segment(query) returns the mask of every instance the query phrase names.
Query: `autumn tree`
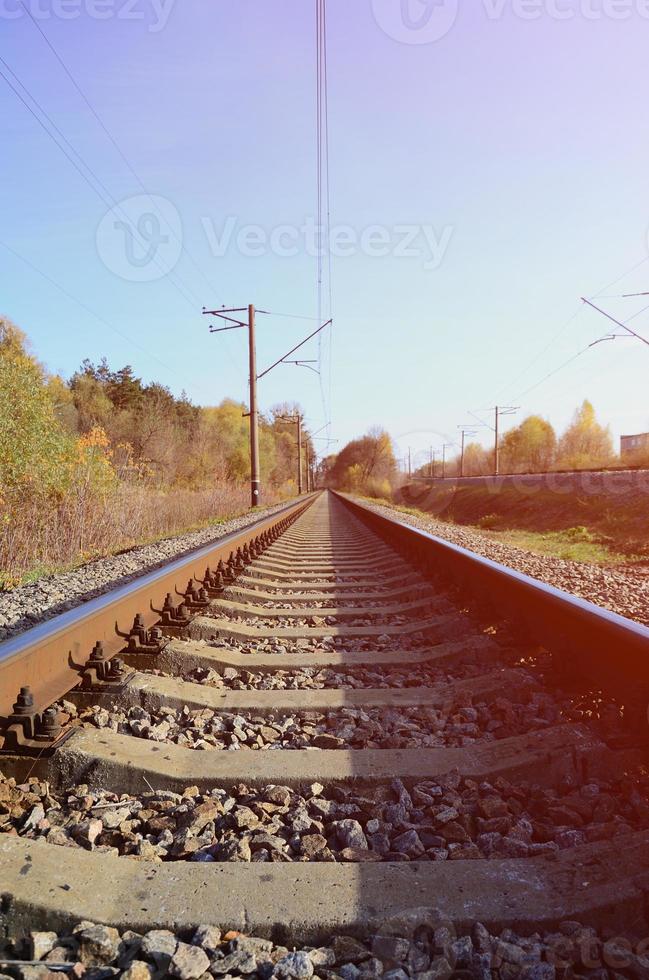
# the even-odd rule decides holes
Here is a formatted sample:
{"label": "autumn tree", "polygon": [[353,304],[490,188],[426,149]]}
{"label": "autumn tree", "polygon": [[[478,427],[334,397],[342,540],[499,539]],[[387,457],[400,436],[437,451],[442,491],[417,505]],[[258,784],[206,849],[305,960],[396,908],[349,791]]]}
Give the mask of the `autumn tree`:
{"label": "autumn tree", "polygon": [[396,463],[390,437],[383,429],[375,428],[369,431],[367,435],[346,445],[328,468],[327,480],[328,484],[343,490],[365,493],[370,496],[390,496],[391,486],[396,476]]}
{"label": "autumn tree", "polygon": [[67,463],[71,449],[71,443],[56,418],[54,401],[43,368],[28,351],[25,335],[8,319],[0,318],[0,489],[5,499],[15,493],[41,494],[63,492],[69,472]]}
{"label": "autumn tree", "polygon": [[572,422],[559,441],[557,459],[557,468],[568,469],[582,469],[610,464],[614,457],[613,443],[610,428],[601,426],[597,421],[593,405],[585,399],[580,408],[576,411]]}
{"label": "autumn tree", "polygon": [[523,420],[521,424],[507,432],[500,443],[500,459],[502,471],[511,473],[530,472],[544,472],[551,468],[555,456],[557,441],[555,431],[550,423],[538,415],[532,415]]}
{"label": "autumn tree", "polygon": [[472,442],[465,445],[464,460],[464,476],[470,476],[487,475],[493,471],[493,453],[486,450],[478,443]]}

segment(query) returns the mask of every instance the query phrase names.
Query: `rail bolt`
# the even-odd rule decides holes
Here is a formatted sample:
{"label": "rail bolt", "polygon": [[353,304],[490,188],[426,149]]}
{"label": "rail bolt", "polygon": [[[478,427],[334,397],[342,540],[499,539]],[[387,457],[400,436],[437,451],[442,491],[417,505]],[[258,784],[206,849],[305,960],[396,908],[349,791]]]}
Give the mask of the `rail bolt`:
{"label": "rail bolt", "polygon": [[53,741],[61,734],[61,726],[58,720],[58,715],[56,711],[52,706],[45,710],[37,721],[36,726],[36,737],[44,740]]}
{"label": "rail bolt", "polygon": [[33,713],[34,699],[30,686],[21,687],[16,701],[13,705],[13,715],[28,715]]}

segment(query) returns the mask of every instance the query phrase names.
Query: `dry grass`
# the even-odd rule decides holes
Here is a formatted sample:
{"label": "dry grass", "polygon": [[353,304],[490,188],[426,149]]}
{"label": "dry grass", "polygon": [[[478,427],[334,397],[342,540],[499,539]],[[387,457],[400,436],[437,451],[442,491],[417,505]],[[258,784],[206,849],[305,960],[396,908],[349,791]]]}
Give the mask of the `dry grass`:
{"label": "dry grass", "polygon": [[165,492],[138,487],[121,486],[116,492],[102,498],[80,492],[57,505],[25,500],[9,510],[0,529],[0,587],[11,587],[43,573],[73,567],[92,558],[106,555],[175,534],[207,526],[246,512],[249,508],[249,490],[247,486],[231,485],[201,490],[177,490]]}

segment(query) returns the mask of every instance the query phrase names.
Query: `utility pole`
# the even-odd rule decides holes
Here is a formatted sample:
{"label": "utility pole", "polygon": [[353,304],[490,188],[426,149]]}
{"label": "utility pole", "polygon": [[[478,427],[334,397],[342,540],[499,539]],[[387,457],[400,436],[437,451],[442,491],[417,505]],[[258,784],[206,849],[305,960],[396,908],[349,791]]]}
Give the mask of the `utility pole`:
{"label": "utility pole", "polygon": [[[298,413],[293,416],[280,416],[279,418],[284,421],[296,423],[297,429],[297,475],[298,495],[301,495],[303,491],[302,453],[302,416]],[[307,484],[308,482],[308,472],[307,474]],[[308,466],[308,457],[307,464]]]}
{"label": "utility pole", "polygon": [[[202,309],[203,315],[215,316],[227,322],[228,326],[217,328],[210,325],[210,334],[247,327],[248,331],[249,351],[250,391],[249,400],[250,410],[248,414],[250,418],[250,459],[251,481],[251,507],[257,507],[261,501],[258,417],[257,382],[281,363],[292,363],[302,367],[302,362],[287,360],[290,356],[323,330],[333,321],[329,319],[258,376],[256,367],[255,306],[251,304],[247,307],[248,317],[247,322],[232,317],[227,314],[246,313],[246,308],[212,310]],[[300,472],[299,482],[301,486],[301,457],[298,461]],[[270,315],[269,311],[262,310],[258,312]]]}
{"label": "utility pole", "polygon": [[460,470],[460,477],[464,477],[464,466],[465,444],[465,439],[468,434],[470,436],[475,435],[475,429],[472,427],[462,426],[458,426],[461,430],[461,447]]}
{"label": "utility pole", "polygon": [[248,308],[248,316],[250,391],[250,445],[251,467],[251,507],[259,506],[260,501],[260,477],[257,388],[256,349],[255,326],[255,307],[251,304]]}
{"label": "utility pole", "polygon": [[446,455],[446,449],[451,447],[456,444],[452,443],[444,443],[442,449],[442,479],[445,479]]}
{"label": "utility pole", "polygon": [[250,419],[250,464],[251,506],[256,508],[260,503],[260,478],[259,455],[257,390],[256,353],[255,322],[255,306],[251,304],[247,307],[248,317],[247,322],[229,317],[230,313],[245,313],[245,308],[214,310],[203,310],[203,314],[216,316],[230,324],[224,327],[210,327],[210,333],[216,333],[248,326],[249,359],[249,411],[248,415]]}
{"label": "utility pole", "polygon": [[411,463],[411,449],[412,448],[408,447],[408,476],[410,480],[412,474]]}
{"label": "utility pole", "polygon": [[439,450],[435,450],[431,447],[430,451],[430,455],[429,474],[431,479],[435,479],[435,464],[436,460],[439,455]]}
{"label": "utility pole", "polygon": [[494,430],[495,435],[494,456],[494,475],[499,476],[499,421],[502,416],[514,414],[519,410],[518,407],[505,406],[505,407],[495,406],[494,410],[495,414],[495,419]]}
{"label": "utility pole", "polygon": [[297,434],[298,478],[298,494],[301,495],[303,491],[302,464],[302,418],[298,413],[297,420]]}

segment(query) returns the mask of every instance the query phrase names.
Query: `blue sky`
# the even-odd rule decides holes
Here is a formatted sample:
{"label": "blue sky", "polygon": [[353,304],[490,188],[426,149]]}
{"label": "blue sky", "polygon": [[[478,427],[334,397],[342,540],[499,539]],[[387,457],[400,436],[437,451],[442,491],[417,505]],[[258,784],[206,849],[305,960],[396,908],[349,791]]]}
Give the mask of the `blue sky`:
{"label": "blue sky", "polygon": [[[328,0],[332,223],[339,231],[333,265],[334,333],[321,344],[322,384],[311,370],[282,366],[260,382],[261,407],[283,400],[301,401],[314,431],[331,417],[331,435],[342,443],[379,423],[391,432],[401,453],[457,439],[458,426],[497,402],[544,415],[561,429],[585,396],[617,434],[649,429],[646,345],[628,339],[599,344],[543,382],[545,377],[608,330],[606,321],[578,302],[585,294],[619,317],[629,317],[649,303],[649,298],[621,299],[619,293],[649,290],[646,103],[649,20],[640,0],[585,0],[447,3],[429,9],[419,0],[409,0],[411,13],[427,25],[418,34],[400,21],[400,0]],[[316,262],[307,238],[316,210],[314,5],[296,0],[182,0],[25,0],[155,202],[154,219],[167,239],[154,264],[128,265],[120,222],[153,210],[149,200],[17,0],[0,0],[0,55],[82,156],[111,195],[107,201],[95,194],[1,78],[0,101],[3,136],[0,239],[75,297],[69,297],[0,246],[0,308],[26,331],[49,369],[69,375],[85,357],[132,364],[137,373],[209,405],[228,395],[244,399],[247,375],[243,332],[210,337],[200,307],[254,303],[267,311],[316,316]],[[314,327],[311,320],[259,317],[259,368],[272,362]],[[442,34],[443,16],[453,25],[435,41],[424,36],[431,24]],[[130,244],[137,263],[148,250],[141,239]],[[649,311],[631,323],[649,335]],[[140,234],[156,231],[145,217]],[[314,343],[303,356],[319,356]]]}

